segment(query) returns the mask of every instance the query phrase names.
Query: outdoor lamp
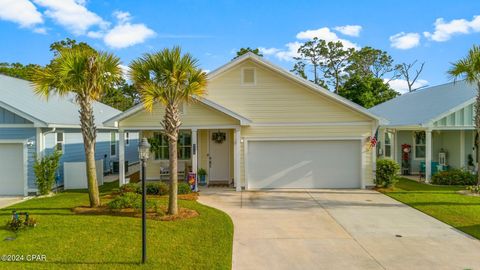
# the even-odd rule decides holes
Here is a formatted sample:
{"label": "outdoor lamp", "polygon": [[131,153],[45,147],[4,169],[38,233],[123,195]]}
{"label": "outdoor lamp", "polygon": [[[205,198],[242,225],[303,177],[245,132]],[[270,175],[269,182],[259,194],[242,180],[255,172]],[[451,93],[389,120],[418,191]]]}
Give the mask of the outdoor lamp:
{"label": "outdoor lamp", "polygon": [[141,142],[140,142],[138,147],[139,155],[140,160],[144,161],[148,159],[149,157],[150,151],[150,147],[151,147],[146,138],[143,138]]}
{"label": "outdoor lamp", "polygon": [[141,181],[142,189],[142,264],[146,263],[146,161],[148,160],[150,151],[150,145],[147,139],[143,138],[138,147],[139,155],[140,161],[141,159],[141,164],[142,168],[141,173],[142,183]]}

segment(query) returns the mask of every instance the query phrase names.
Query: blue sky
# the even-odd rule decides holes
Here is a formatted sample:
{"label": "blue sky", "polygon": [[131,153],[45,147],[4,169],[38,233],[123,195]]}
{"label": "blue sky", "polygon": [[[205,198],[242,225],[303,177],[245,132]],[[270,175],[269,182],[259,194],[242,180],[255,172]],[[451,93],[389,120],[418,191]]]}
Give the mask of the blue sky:
{"label": "blue sky", "polygon": [[[118,55],[125,65],[143,53],[178,45],[199,59],[202,67],[207,70],[213,70],[231,59],[238,47],[261,47],[266,58],[288,70],[294,65],[291,59],[300,43],[313,36],[329,40],[341,40],[347,46],[357,47],[368,46],[388,51],[398,63],[415,61],[426,62],[419,86],[440,84],[449,81],[446,71],[452,62],[464,56],[470,47],[480,40],[480,1],[395,1],[285,1],[205,1],[197,0],[187,1],[67,0],[0,0],[0,31],[2,35],[0,46],[0,62],[13,62],[46,64],[52,56],[49,50],[50,43],[68,37],[91,44],[97,49],[110,51]],[[391,86],[401,91],[405,87],[404,82],[396,80]]]}

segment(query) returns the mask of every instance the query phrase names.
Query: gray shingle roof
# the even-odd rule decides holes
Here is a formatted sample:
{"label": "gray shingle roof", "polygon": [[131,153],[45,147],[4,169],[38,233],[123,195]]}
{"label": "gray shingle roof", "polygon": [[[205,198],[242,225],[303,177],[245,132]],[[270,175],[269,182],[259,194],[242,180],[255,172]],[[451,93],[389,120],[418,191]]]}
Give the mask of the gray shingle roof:
{"label": "gray shingle roof", "polygon": [[[74,101],[73,95],[64,97],[52,96],[47,100],[37,95],[33,92],[33,88],[29,82],[24,80],[11,77],[0,74],[0,106],[4,106],[14,108],[35,119],[48,125],[69,126],[80,126],[78,108]],[[120,113],[120,111],[99,102],[94,102],[93,107],[97,127],[103,127],[103,122]]]}
{"label": "gray shingle roof", "polygon": [[475,98],[477,91],[476,86],[463,81],[458,81],[422,89],[412,92],[404,94],[398,97],[368,109],[373,113],[383,117],[389,121],[388,126],[408,126],[425,124],[434,119],[442,114]]}

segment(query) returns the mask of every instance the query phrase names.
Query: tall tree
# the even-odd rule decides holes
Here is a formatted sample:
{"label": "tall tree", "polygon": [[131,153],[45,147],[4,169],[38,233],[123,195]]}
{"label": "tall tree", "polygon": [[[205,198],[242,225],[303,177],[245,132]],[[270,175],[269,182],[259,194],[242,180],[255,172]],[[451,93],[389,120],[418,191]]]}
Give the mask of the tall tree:
{"label": "tall tree", "polygon": [[236,52],[236,56],[232,59],[235,59],[245,54],[250,52],[262,57],[263,57],[263,55],[258,48],[253,49],[249,47],[243,48],[243,47],[238,51]]}
{"label": "tall tree", "polygon": [[414,70],[413,70],[417,63],[417,59],[411,63],[403,63],[396,66],[396,70],[399,72],[400,76],[404,78],[407,83],[408,88],[409,92],[410,92],[414,91],[413,86],[419,77],[419,76],[423,70],[425,63],[425,62],[421,63],[419,68]]}
{"label": "tall tree", "polygon": [[400,94],[389,87],[390,86],[381,79],[382,78],[377,78],[371,74],[362,77],[362,76],[357,74],[348,78],[348,80],[340,87],[339,94],[344,97],[366,108],[370,108],[374,106],[396,97]]}
{"label": "tall tree", "polygon": [[[454,63],[452,67],[448,70],[448,74],[449,74],[455,79],[460,78],[465,79],[469,83],[476,84],[477,88],[477,96],[475,106],[476,115],[475,116],[475,122],[477,134],[480,134],[480,46],[475,45],[469,50],[468,55]],[[477,185],[480,186],[480,172],[477,176]],[[480,160],[476,162],[478,162],[478,166],[480,169]],[[477,146],[477,157],[479,150]],[[477,141],[477,145],[480,145],[480,142]]]}
{"label": "tall tree", "polygon": [[31,78],[36,94],[43,96],[47,98],[54,93],[63,96],[73,94],[76,102],[79,107],[79,115],[86,159],[86,169],[89,193],[90,206],[95,207],[100,205],[98,185],[96,172],[95,157],[96,129],[92,104],[94,100],[99,100],[104,91],[111,88],[120,81],[122,72],[120,66],[120,59],[112,54],[97,51],[83,47],[68,47],[57,49],[54,57],[46,67],[35,70]]}
{"label": "tall tree", "polygon": [[183,55],[179,46],[172,49],[165,49],[159,52],[151,54],[146,54],[142,57],[132,62],[130,66],[130,77],[136,87],[140,93],[142,102],[146,111],[152,111],[154,104],[158,102],[162,103],[165,107],[165,113],[161,124],[168,139],[169,148],[170,184],[168,213],[174,215],[178,213],[177,198],[178,179],[177,172],[177,145],[179,130],[181,123],[179,108],[184,102],[192,102],[195,97],[200,97],[206,94],[207,77],[206,73],[201,70],[198,65],[198,60],[187,53]]}
{"label": "tall tree", "polygon": [[351,76],[354,74],[361,76],[368,76],[372,75],[376,78],[384,79],[385,76],[390,73],[393,73],[388,81],[396,79],[399,75],[393,63],[393,59],[387,52],[367,46],[353,52],[350,57],[350,65],[345,69]]}
{"label": "tall tree", "polygon": [[110,89],[106,90],[102,95],[99,102],[101,102],[122,111],[124,111],[140,103],[140,97],[133,85],[129,84],[126,80],[122,79],[121,82],[116,85]]}
{"label": "tall tree", "polygon": [[26,80],[29,80],[31,74],[32,74],[34,70],[41,67],[40,65],[34,64],[30,64],[24,65],[20,63],[7,63],[3,62],[5,63],[0,63],[0,74],[1,74]]}
{"label": "tall tree", "polygon": [[[312,67],[313,75],[313,82],[318,85],[322,86],[329,85],[337,94],[343,80],[346,78],[345,68],[348,66],[350,57],[354,50],[351,48],[345,48],[342,42],[339,41],[335,42],[331,41],[327,43],[325,40],[323,40],[316,38],[306,42],[298,49],[298,53],[300,56],[295,58],[298,62],[303,62],[303,64],[297,63],[294,67],[293,72],[299,74],[302,72],[301,68],[303,68],[303,73],[306,65],[310,65]],[[320,78],[320,72],[322,73]]]}

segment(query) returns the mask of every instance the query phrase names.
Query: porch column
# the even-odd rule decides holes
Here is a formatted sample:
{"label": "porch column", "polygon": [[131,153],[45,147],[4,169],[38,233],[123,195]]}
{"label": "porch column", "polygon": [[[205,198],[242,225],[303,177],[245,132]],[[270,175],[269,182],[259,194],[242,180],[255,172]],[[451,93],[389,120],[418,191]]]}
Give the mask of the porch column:
{"label": "porch column", "polygon": [[468,167],[465,165],[467,165],[465,161],[465,134],[464,130],[460,130],[460,164],[460,168]]}
{"label": "porch column", "polygon": [[430,129],[426,129],[428,130],[425,130],[425,152],[426,150],[425,157],[425,179],[427,183],[430,182],[431,176],[431,162],[432,158],[431,154],[432,152],[432,134]]}
{"label": "porch column", "polygon": [[[191,129],[192,137],[192,172],[196,174],[197,174],[198,160],[198,150],[197,129]],[[197,192],[198,190],[198,175],[196,175],[196,180],[195,186]]]}
{"label": "porch column", "polygon": [[[371,149],[372,151],[371,155],[372,165],[372,175],[370,179],[375,179],[376,177],[376,164],[377,154],[377,150],[378,140],[379,142],[381,137],[380,135],[380,131],[379,129],[379,133],[377,136],[377,145],[376,145]],[[375,136],[377,131],[378,125],[379,124],[375,123],[372,128],[372,136]],[[384,136],[383,137],[384,139]]]}
{"label": "porch column", "polygon": [[120,129],[119,132],[119,185],[121,186],[125,184],[126,184],[125,173],[125,133],[124,131]]}
{"label": "porch column", "polygon": [[242,190],[240,180],[240,151],[241,135],[241,131],[240,127],[239,127],[235,129],[234,144],[234,182],[236,189],[236,191],[240,191]]}

